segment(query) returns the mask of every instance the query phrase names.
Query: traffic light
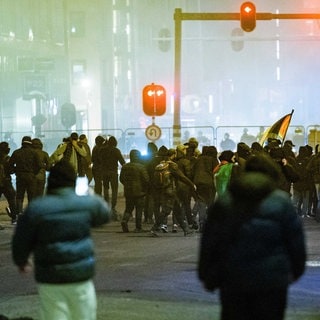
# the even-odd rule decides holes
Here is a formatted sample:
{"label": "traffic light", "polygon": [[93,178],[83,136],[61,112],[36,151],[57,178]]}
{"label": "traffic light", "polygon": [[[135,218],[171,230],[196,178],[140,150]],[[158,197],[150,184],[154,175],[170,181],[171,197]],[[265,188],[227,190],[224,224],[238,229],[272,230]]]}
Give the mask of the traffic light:
{"label": "traffic light", "polygon": [[159,116],[163,115],[166,111],[166,92],[163,86],[152,83],[151,85],[148,85],[144,87],[142,95],[143,101],[143,110],[146,115],[151,116]]}
{"label": "traffic light", "polygon": [[169,51],[171,46],[171,40],[169,39],[171,35],[170,34],[170,30],[166,28],[162,28],[159,32],[159,39],[158,44],[160,51],[165,52]]}
{"label": "traffic light", "polygon": [[244,44],[243,37],[244,33],[242,29],[240,28],[234,28],[231,33],[231,46],[233,50],[238,52],[242,50],[244,48]]}
{"label": "traffic light", "polygon": [[250,32],[254,30],[256,26],[256,9],[255,5],[251,2],[245,2],[241,5],[240,10],[240,16],[241,28],[246,32]]}

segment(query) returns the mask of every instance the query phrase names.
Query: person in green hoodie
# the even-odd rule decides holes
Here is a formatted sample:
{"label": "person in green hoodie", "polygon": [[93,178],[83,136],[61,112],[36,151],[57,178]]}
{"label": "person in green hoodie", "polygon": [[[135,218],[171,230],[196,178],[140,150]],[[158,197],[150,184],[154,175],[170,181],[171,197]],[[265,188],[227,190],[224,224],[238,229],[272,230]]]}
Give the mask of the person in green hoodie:
{"label": "person in green hoodie", "polygon": [[216,190],[216,197],[220,197],[223,193],[224,194],[231,180],[238,174],[239,168],[239,167],[235,161],[235,153],[230,150],[226,150],[222,152],[218,158],[220,162],[214,169],[213,174],[214,172],[214,178]]}

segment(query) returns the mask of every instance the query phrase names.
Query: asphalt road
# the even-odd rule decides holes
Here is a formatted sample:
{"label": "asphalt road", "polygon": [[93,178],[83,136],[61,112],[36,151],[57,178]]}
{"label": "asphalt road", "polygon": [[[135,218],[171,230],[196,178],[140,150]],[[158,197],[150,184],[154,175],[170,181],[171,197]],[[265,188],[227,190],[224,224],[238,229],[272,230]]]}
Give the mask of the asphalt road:
{"label": "asphalt road", "polygon": [[[185,238],[182,232],[162,234],[158,237],[151,237],[148,232],[122,234],[119,222],[113,222],[102,227],[92,230],[96,248],[97,270],[95,281],[98,298],[98,319],[154,320],[167,319],[200,319],[204,320],[218,319],[219,307],[218,293],[211,294],[205,291],[198,280],[196,271],[200,234],[196,233]],[[5,201],[0,201],[0,224],[5,227],[0,233],[0,313],[10,317],[27,316],[37,319],[38,302],[35,282],[32,274],[26,276],[19,275],[11,260],[10,244],[13,228],[4,210]],[[320,224],[312,219],[304,220],[308,251],[308,265],[305,275],[290,288],[288,307],[286,320],[299,319],[320,319]],[[123,199],[119,200],[119,212],[123,207]],[[144,225],[145,230],[149,230],[150,225]],[[134,225],[130,222],[129,226],[133,231]]]}

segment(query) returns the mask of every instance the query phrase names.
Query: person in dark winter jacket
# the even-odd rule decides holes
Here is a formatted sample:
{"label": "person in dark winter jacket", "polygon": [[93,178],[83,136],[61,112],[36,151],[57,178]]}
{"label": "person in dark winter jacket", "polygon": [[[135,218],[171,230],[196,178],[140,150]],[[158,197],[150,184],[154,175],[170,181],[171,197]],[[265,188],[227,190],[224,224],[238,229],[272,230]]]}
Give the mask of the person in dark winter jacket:
{"label": "person in dark winter jacket", "polygon": [[313,184],[313,191],[311,201],[312,208],[311,212],[311,216],[315,216],[318,222],[320,221],[320,158],[319,143],[315,148],[315,154],[312,155],[306,168],[309,174],[311,175]]}
{"label": "person in dark winter jacket", "polygon": [[[179,200],[176,204],[177,207],[174,208],[173,213],[175,213],[176,210],[181,210],[189,226],[196,230],[198,229],[198,225],[194,216],[193,218],[191,207],[191,202],[192,194],[194,190],[187,185],[181,181],[177,180],[176,184],[176,188],[177,196]],[[186,155],[188,147],[185,145],[181,144],[176,147],[176,155],[174,160],[177,164],[182,173],[192,181],[192,167],[191,162]],[[172,231],[175,232],[177,231],[177,226],[176,222],[175,215],[173,214],[174,222]]]}
{"label": "person in dark winter jacket", "polygon": [[39,138],[36,138],[32,139],[32,146],[35,151],[38,155],[39,158],[41,162],[41,167],[37,175],[35,176],[36,180],[36,192],[35,196],[43,196],[45,188],[46,180],[46,172],[49,171],[50,167],[50,163],[49,154],[45,151],[43,150],[43,146],[42,142]]}
{"label": "person in dark winter jacket", "polygon": [[273,160],[266,156],[251,156],[246,163],[245,172],[230,184],[227,191],[209,208],[207,220],[201,241],[198,268],[198,275],[207,290],[212,291],[218,288],[220,292],[220,300],[222,305],[221,320],[284,320],[287,299],[288,285],[300,278],[304,271],[306,258],[306,251],[304,235],[301,220],[296,213],[288,193],[279,189],[278,185],[280,170]]}
{"label": "person in dark winter jacket", "polygon": [[9,163],[10,155],[9,157],[10,148],[8,142],[4,141],[0,143],[0,195],[4,195],[7,200],[9,206],[6,208],[8,214],[11,219],[11,223],[15,225],[18,213],[16,203],[16,192],[13,186],[9,167]]}
{"label": "person in dark winter jacket", "polygon": [[128,226],[128,222],[135,208],[135,221],[136,227],[135,232],[142,232],[142,214],[144,207],[146,194],[149,182],[149,176],[147,171],[145,167],[141,162],[141,156],[140,151],[133,149],[130,152],[130,162],[123,165],[121,169],[120,176],[120,182],[124,185],[125,207],[125,211],[121,223],[122,228],[123,232],[129,232]]}
{"label": "person in dark winter jacket", "polygon": [[283,148],[279,147],[272,147],[269,152],[269,154],[271,157],[279,167],[280,169],[280,173],[279,180],[280,184],[279,187],[283,190],[290,194],[291,194],[291,190],[292,184],[298,181],[299,180],[299,176],[297,171],[295,167],[295,158],[290,157],[286,156],[285,152],[284,152]]}
{"label": "person in dark winter jacket", "polygon": [[95,139],[95,144],[92,150],[92,158],[91,156],[92,164],[92,171],[94,182],[94,192],[99,195],[101,196],[102,195],[103,183],[103,178],[101,164],[99,160],[99,154],[101,147],[102,147],[105,140],[101,135],[98,135]]}
{"label": "person in dark winter jacket", "polygon": [[152,224],[156,224],[158,228],[163,221],[160,221],[161,217],[161,198],[157,187],[154,180],[155,169],[157,165],[158,165],[163,161],[167,160],[168,152],[168,150],[166,146],[162,145],[158,150],[154,156],[150,160],[147,165],[147,169],[149,176],[150,181],[149,186],[149,190],[147,191],[151,194],[152,200],[152,211],[154,216],[154,220]]}
{"label": "person in dark winter jacket", "polygon": [[235,153],[235,160],[238,164],[240,168],[241,169],[245,167],[245,163],[248,158],[249,158],[251,154],[251,150],[249,146],[245,143],[243,142],[239,142],[237,145],[237,150]]}
{"label": "person in dark winter jacket", "polygon": [[296,170],[299,176],[299,180],[293,183],[293,203],[296,208],[298,214],[302,217],[307,217],[305,216],[311,217],[311,210],[310,197],[314,187],[312,176],[308,170],[307,171],[307,166],[309,162],[311,157],[308,152],[306,146],[299,146],[299,152],[296,158]]}
{"label": "person in dark winter jacket", "polygon": [[23,136],[21,144],[21,148],[15,150],[12,154],[9,161],[9,167],[10,173],[14,173],[16,176],[16,199],[17,209],[19,213],[23,213],[23,204],[25,193],[27,193],[27,198],[29,203],[36,195],[36,176],[39,172],[42,167],[42,163],[39,156],[32,147],[32,140],[30,136]]}
{"label": "person in dark winter jacket", "polygon": [[219,162],[217,156],[217,150],[215,146],[207,146],[202,148],[202,153],[197,159],[193,167],[193,177],[192,179],[195,184],[197,188],[197,192],[199,196],[197,203],[199,214],[199,218],[200,232],[202,232],[203,226],[206,219],[206,215],[207,209],[213,202],[215,198],[216,192],[214,181],[214,175],[213,170],[218,166]]}
{"label": "person in dark winter jacket", "polygon": [[[108,140],[105,141],[99,152],[98,160],[101,165],[103,181],[104,199],[111,205],[112,209],[112,216],[113,220],[118,221],[118,214],[116,208],[118,196],[119,177],[118,170],[118,165],[123,166],[125,162],[124,158],[119,148],[117,148],[118,141],[114,136],[110,136]],[[110,202],[109,195],[109,184],[111,188],[111,200]]]}
{"label": "person in dark winter jacket", "polygon": [[[154,193],[152,188],[152,184],[150,183],[147,189],[147,193],[145,199],[144,212],[144,222],[147,223],[152,224],[154,220],[155,212]],[[156,155],[157,155],[158,149],[157,145],[153,142],[149,142],[147,146],[147,155],[146,155],[142,157],[142,162],[146,169],[148,173],[150,181],[152,179],[154,171],[154,163]]]}
{"label": "person in dark winter jacket", "polygon": [[253,142],[251,146],[251,154],[252,154],[256,155],[265,153],[265,152],[262,146],[257,142]]}
{"label": "person in dark winter jacket", "polygon": [[20,272],[25,273],[31,271],[31,263],[28,258],[33,255],[34,271],[35,279],[38,284],[38,290],[40,298],[40,320],[72,319],[87,320],[96,320],[96,300],[95,291],[92,279],[94,275],[95,265],[93,242],[90,235],[90,228],[109,222],[111,216],[110,209],[101,197],[91,195],[79,196],[75,193],[76,172],[70,163],[59,161],[51,170],[48,178],[47,195],[35,199],[29,204],[24,213],[19,217],[12,241],[12,257]]}

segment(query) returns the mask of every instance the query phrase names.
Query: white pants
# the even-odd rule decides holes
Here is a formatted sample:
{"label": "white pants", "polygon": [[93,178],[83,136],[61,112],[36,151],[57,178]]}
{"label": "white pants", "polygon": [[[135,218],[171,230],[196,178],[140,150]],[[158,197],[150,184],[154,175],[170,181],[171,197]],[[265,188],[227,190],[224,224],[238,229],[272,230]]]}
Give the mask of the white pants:
{"label": "white pants", "polygon": [[96,320],[97,303],[95,290],[93,282],[90,280],[85,282],[65,284],[38,284],[38,290],[40,298],[40,320]]}

